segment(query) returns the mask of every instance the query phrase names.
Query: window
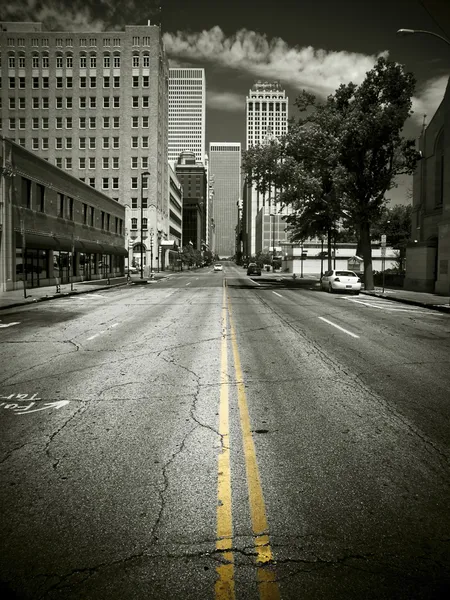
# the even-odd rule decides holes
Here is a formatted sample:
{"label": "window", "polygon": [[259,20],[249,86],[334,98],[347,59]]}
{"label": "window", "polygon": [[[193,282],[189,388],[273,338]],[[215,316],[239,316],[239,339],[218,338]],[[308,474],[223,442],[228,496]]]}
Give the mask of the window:
{"label": "window", "polygon": [[120,128],[120,117],[118,116],[114,116],[113,119],[113,128]]}
{"label": "window", "polygon": [[87,104],[86,103],[86,97],[80,97],[79,100],[79,108],[81,109],[85,109]]}
{"label": "window", "polygon": [[119,233],[119,218],[117,217],[115,217],[115,232],[116,234]]}
{"label": "window", "polygon": [[39,127],[39,118],[37,117],[33,117],[32,120],[32,129],[38,129]]}
{"label": "window", "polygon": [[108,96],[104,96],[103,99],[103,108],[110,108],[110,98]]}
{"label": "window", "polygon": [[66,149],[72,149],[72,138],[70,137],[66,137],[65,141],[65,145]]}
{"label": "window", "polygon": [[140,40],[139,36],[133,36],[132,41],[133,46],[138,46],[140,44]]}
{"label": "window", "polygon": [[56,39],[55,43],[56,47],[61,47],[63,46],[63,42],[62,38],[56,38]]}
{"label": "window", "polygon": [[73,87],[73,78],[69,76],[70,77],[66,77],[66,89],[67,87],[69,89]]}
{"label": "window", "polygon": [[90,137],[89,140],[89,149],[96,149],[96,138],[94,137]]}
{"label": "window", "polygon": [[95,218],[95,211],[94,207],[90,207],[90,223],[88,223],[92,226],[94,226]]}
{"label": "window", "polygon": [[56,117],[55,120],[55,125],[56,129],[62,129],[62,117]]}
{"label": "window", "polygon": [[148,157],[142,157],[141,160],[141,168],[144,169],[148,169]]}
{"label": "window", "polygon": [[96,97],[94,96],[89,98],[89,106],[91,109],[95,109],[97,105],[96,101]]}
{"label": "window", "polygon": [[109,88],[110,86],[110,78],[109,76],[105,76],[104,78],[103,76],[103,88]]}
{"label": "window", "polygon": [[103,177],[102,180],[102,189],[109,189],[109,178],[107,177]]}
{"label": "window", "polygon": [[103,119],[103,128],[109,128],[110,126],[110,118],[108,116],[104,116]]}
{"label": "window", "polygon": [[34,150],[38,150],[39,148],[39,138],[32,138],[32,149]]}
{"label": "window", "polygon": [[137,136],[133,136],[131,139],[131,147],[134,148],[138,148],[138,142],[139,138]]}
{"label": "window", "polygon": [[61,157],[58,157],[55,159],[55,163],[58,168],[62,168],[62,159]]}
{"label": "window", "polygon": [[56,139],[55,137],[55,148],[58,149],[58,150],[63,148],[63,139],[61,137],[57,137]]}
{"label": "window", "polygon": [[142,176],[142,189],[148,189],[148,176]]}
{"label": "window", "polygon": [[141,199],[142,207],[143,208],[145,209],[148,208],[148,200],[147,198],[143,198]]}
{"label": "window", "polygon": [[96,158],[94,157],[89,157],[89,168],[91,169],[95,169],[96,167]]}
{"label": "window", "polygon": [[105,228],[105,212],[103,211],[101,211],[101,229],[104,230]]}
{"label": "window", "polygon": [[120,145],[120,138],[118,137],[113,137],[112,140],[112,145],[113,149],[119,149]]}
{"label": "window", "polygon": [[113,157],[112,160],[112,168],[115,169],[119,169],[119,157]]}
{"label": "window", "polygon": [[121,43],[120,45],[120,38],[114,38],[113,41],[113,45],[116,47],[120,47]]}
{"label": "window", "polygon": [[104,48],[105,46],[107,47],[111,46],[111,38],[103,38],[103,44]]}
{"label": "window", "polygon": [[22,177],[22,200],[21,205],[27,208],[31,208],[31,191],[32,187],[31,183],[33,183],[29,179]]}
{"label": "window", "polygon": [[88,207],[86,203],[82,203],[82,210],[83,224],[86,225],[87,225],[88,209]]}
{"label": "window", "polygon": [[112,180],[112,189],[119,189],[119,178],[117,177],[113,177]]}
{"label": "window", "polygon": [[149,55],[144,55],[143,58],[143,67],[149,67],[150,65],[150,60]]}
{"label": "window", "polygon": [[138,55],[134,55],[132,58],[132,66],[135,67],[139,67],[139,57]]}
{"label": "window", "polygon": [[9,56],[8,62],[8,66],[11,70],[11,68],[15,68],[15,57],[13,56]]}
{"label": "window", "polygon": [[63,98],[61,97],[56,97],[56,109],[62,109],[63,107]]}
{"label": "window", "polygon": [[47,97],[43,97],[42,100],[42,109],[49,109],[49,98]]}
{"label": "window", "polygon": [[143,116],[142,119],[142,127],[147,128],[149,127],[149,117],[147,116]]}
{"label": "window", "polygon": [[148,148],[149,146],[149,137],[147,136],[143,136],[142,139],[142,148]]}
{"label": "window", "polygon": [[137,218],[132,218],[131,221],[131,229],[133,230],[137,230]]}
{"label": "window", "polygon": [[42,77],[42,88],[44,89],[48,89],[49,87],[49,77]]}
{"label": "window", "polygon": [[80,76],[79,82],[80,88],[86,88],[86,84],[87,78],[84,76]]}
{"label": "window", "polygon": [[57,56],[56,59],[56,68],[62,68],[63,66],[63,57],[61,56]]}
{"label": "window", "polygon": [[149,96],[143,96],[142,99],[142,107],[145,108],[149,108]]}
{"label": "window", "polygon": [[70,157],[66,157],[65,162],[65,168],[68,169],[72,169],[72,158]]}
{"label": "window", "polygon": [[143,218],[142,221],[142,228],[143,230],[147,230],[148,228],[148,220],[147,218]]}
{"label": "window", "polygon": [[96,78],[95,76],[91,76],[89,79],[89,84],[90,88],[96,88]]}
{"label": "window", "polygon": [[120,68],[120,56],[114,56],[113,59],[113,64],[114,68]]}
{"label": "window", "polygon": [[63,78],[61,77],[56,77],[56,88],[60,88],[59,89],[63,87]]}
{"label": "window", "polygon": [[120,97],[118,96],[114,96],[113,99],[113,107],[116,108],[120,108]]}
{"label": "window", "polygon": [[96,56],[90,56],[90,68],[96,68]]}
{"label": "window", "polygon": [[89,116],[89,128],[91,129],[95,129],[96,127],[96,118],[95,116],[91,116],[90,118]]}
{"label": "window", "polygon": [[142,87],[149,87],[149,76],[145,75],[142,78]]}
{"label": "window", "polygon": [[80,68],[86,68],[87,66],[87,60],[86,56],[80,56]]}
{"label": "window", "polygon": [[19,77],[19,89],[24,89],[26,87],[25,78],[26,77]]}
{"label": "window", "polygon": [[84,137],[80,137],[79,140],[79,149],[86,149],[86,138]]}
{"label": "window", "polygon": [[90,178],[89,179],[89,185],[94,188],[95,188],[95,179],[96,178],[92,177]]}
{"label": "window", "polygon": [[80,157],[79,160],[79,169],[85,169],[86,167],[86,158],[84,157]]}
{"label": "window", "polygon": [[62,218],[64,215],[64,195],[61,193],[57,193],[57,208],[58,212],[57,215]]}
{"label": "window", "polygon": [[70,220],[73,220],[73,208],[74,202],[73,198],[69,197],[67,197],[66,200],[66,218]]}
{"label": "window", "polygon": [[89,38],[89,46],[95,46],[97,45],[97,41],[96,38]]}
{"label": "window", "polygon": [[139,117],[137,116],[133,116],[132,119],[132,128],[138,128],[139,124]]}
{"label": "window", "polygon": [[22,117],[20,118],[19,119],[19,129],[25,129],[26,127],[26,119]]}
{"label": "window", "polygon": [[[16,105],[15,98],[13,97],[11,98],[9,98],[9,109],[15,109]],[[37,98],[33,98],[33,108],[39,108],[39,99]]]}
{"label": "window", "polygon": [[72,117],[66,117],[65,121],[66,125],[66,129],[72,129],[73,124],[73,120]]}
{"label": "window", "polygon": [[105,55],[103,58],[103,67],[105,68],[109,68],[111,63],[110,62],[110,57],[109,55]]}
{"label": "window", "polygon": [[102,145],[103,149],[109,149],[110,146],[109,137],[103,137],[102,140]]}
{"label": "window", "polygon": [[40,184],[36,184],[36,190],[37,196],[36,207],[38,211],[43,212],[45,211],[45,186]]}
{"label": "window", "polygon": [[73,98],[71,97],[66,97],[66,108],[68,109],[72,109],[73,107]]}
{"label": "window", "polygon": [[139,106],[139,96],[133,96],[132,99],[132,107],[134,108],[138,108]]}
{"label": "window", "polygon": [[49,118],[47,117],[43,117],[42,120],[42,129],[48,129],[49,125]]}
{"label": "window", "polygon": [[133,76],[132,79],[132,87],[139,87],[139,76]]}
{"label": "window", "polygon": [[138,178],[136,177],[132,177],[131,180],[131,189],[138,189]]}
{"label": "window", "polygon": [[[39,57],[37,56],[33,56],[32,59],[32,68],[39,68]],[[14,61],[14,59],[13,57],[9,57],[9,62]],[[10,64],[10,68],[14,67],[15,66]]]}
{"label": "window", "polygon": [[67,56],[66,59],[66,68],[72,68],[73,66],[73,57],[71,56]]}
{"label": "window", "polygon": [[85,47],[87,45],[87,41],[86,38],[80,38],[80,46]]}
{"label": "window", "polygon": [[119,88],[120,86],[120,77],[118,76],[114,76],[113,79],[113,87],[115,88]]}
{"label": "window", "polygon": [[44,150],[48,150],[49,148],[49,138],[45,137],[46,138],[42,138],[42,149]]}
{"label": "window", "polygon": [[102,160],[102,168],[105,169],[109,169],[109,157],[103,157]]}
{"label": "window", "polygon": [[66,46],[72,47],[73,45],[73,39],[71,38],[66,38],[65,42],[66,44]]}
{"label": "window", "polygon": [[86,127],[86,117],[79,117],[79,128],[81,129],[85,129]]}
{"label": "window", "polygon": [[25,109],[25,98],[23,97],[19,97],[19,109]]}
{"label": "window", "polygon": [[142,42],[143,46],[150,46],[150,37],[146,36],[144,36]]}
{"label": "window", "polygon": [[137,207],[138,209],[138,201],[137,197],[132,197],[131,200],[131,207],[136,209]]}
{"label": "window", "polygon": [[131,168],[133,169],[137,169],[138,167],[138,157],[131,157]]}

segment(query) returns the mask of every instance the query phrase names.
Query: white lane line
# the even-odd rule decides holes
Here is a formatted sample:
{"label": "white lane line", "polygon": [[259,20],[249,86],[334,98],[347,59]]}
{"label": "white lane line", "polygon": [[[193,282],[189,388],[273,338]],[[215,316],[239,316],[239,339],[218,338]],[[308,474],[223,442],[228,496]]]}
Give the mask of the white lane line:
{"label": "white lane line", "polygon": [[99,336],[100,334],[98,333],[86,339],[88,340],[88,341],[93,339]]}
{"label": "white lane line", "polygon": [[119,323],[116,323],[112,325],[111,328],[113,328],[119,325]]}
{"label": "white lane line", "polygon": [[317,317],[320,319],[336,328],[349,335],[355,338],[359,338],[359,336],[349,331],[330,321],[325,318],[321,317]]}
{"label": "white lane line", "polygon": [[272,293],[280,297],[281,298],[282,298],[284,297],[280,294],[274,291],[272,291]]}
{"label": "white lane line", "polygon": [[12,323],[4,324],[0,324],[0,328],[5,328],[10,327],[21,323],[19,322],[10,322]]}
{"label": "white lane line", "polygon": [[185,284],[187,286],[191,284],[191,282],[189,282]]}
{"label": "white lane line", "polygon": [[253,281],[251,282],[257,285],[260,286],[261,284],[257,282],[250,278],[250,281]]}

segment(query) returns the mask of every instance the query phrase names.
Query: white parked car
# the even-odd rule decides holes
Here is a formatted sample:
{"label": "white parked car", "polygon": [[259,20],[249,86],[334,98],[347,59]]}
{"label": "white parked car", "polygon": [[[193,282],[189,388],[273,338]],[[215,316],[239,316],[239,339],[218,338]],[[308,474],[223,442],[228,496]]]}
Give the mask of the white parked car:
{"label": "white parked car", "polygon": [[215,264],[214,265],[214,271],[222,271],[223,269],[222,265],[221,263],[217,263]]}
{"label": "white parked car", "polygon": [[361,287],[361,280],[357,274],[352,271],[344,270],[334,270],[327,271],[322,277],[321,284],[322,289],[325,289],[332,293],[337,290],[353,292],[355,294],[359,294]]}

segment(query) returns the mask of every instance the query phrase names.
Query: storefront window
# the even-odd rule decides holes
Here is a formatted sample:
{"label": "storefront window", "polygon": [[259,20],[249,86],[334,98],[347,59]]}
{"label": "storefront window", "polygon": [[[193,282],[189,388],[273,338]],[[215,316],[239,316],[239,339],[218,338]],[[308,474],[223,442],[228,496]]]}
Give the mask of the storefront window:
{"label": "storefront window", "polygon": [[38,287],[43,284],[41,283],[48,278],[48,250],[26,249],[25,258],[21,248],[16,248],[16,280],[22,281],[25,275],[25,277],[28,287]]}
{"label": "storefront window", "polygon": [[59,279],[61,284],[69,283],[70,252],[62,251],[53,251],[54,277]]}

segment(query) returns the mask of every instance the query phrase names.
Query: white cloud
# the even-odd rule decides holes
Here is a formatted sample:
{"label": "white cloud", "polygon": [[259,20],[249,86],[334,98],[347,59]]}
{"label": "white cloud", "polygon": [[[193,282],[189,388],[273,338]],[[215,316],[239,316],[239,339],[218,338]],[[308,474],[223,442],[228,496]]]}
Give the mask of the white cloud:
{"label": "white cloud", "polygon": [[206,101],[208,108],[229,111],[244,111],[246,104],[245,96],[240,95],[232,92],[222,92],[211,90],[207,90]]}
{"label": "white cloud", "polygon": [[327,51],[310,47],[291,47],[279,37],[269,41],[265,35],[244,29],[239,30],[236,34],[227,38],[220,28],[216,26],[209,30],[196,33],[177,32],[176,34],[166,33],[164,37],[165,46],[170,57],[209,62],[225,67],[243,71],[254,77],[269,80],[278,80],[298,90],[306,89],[323,98],[334,92],[340,84],[352,81],[357,84],[361,83],[366,73],[375,64],[377,57],[345,51]]}
{"label": "white cloud", "polygon": [[416,123],[421,125],[423,121],[423,116],[426,115],[426,123],[428,124],[431,120],[443,98],[448,81],[448,76],[442,76],[440,77],[428,80],[420,89],[412,99],[412,109],[414,113],[412,117]]}

